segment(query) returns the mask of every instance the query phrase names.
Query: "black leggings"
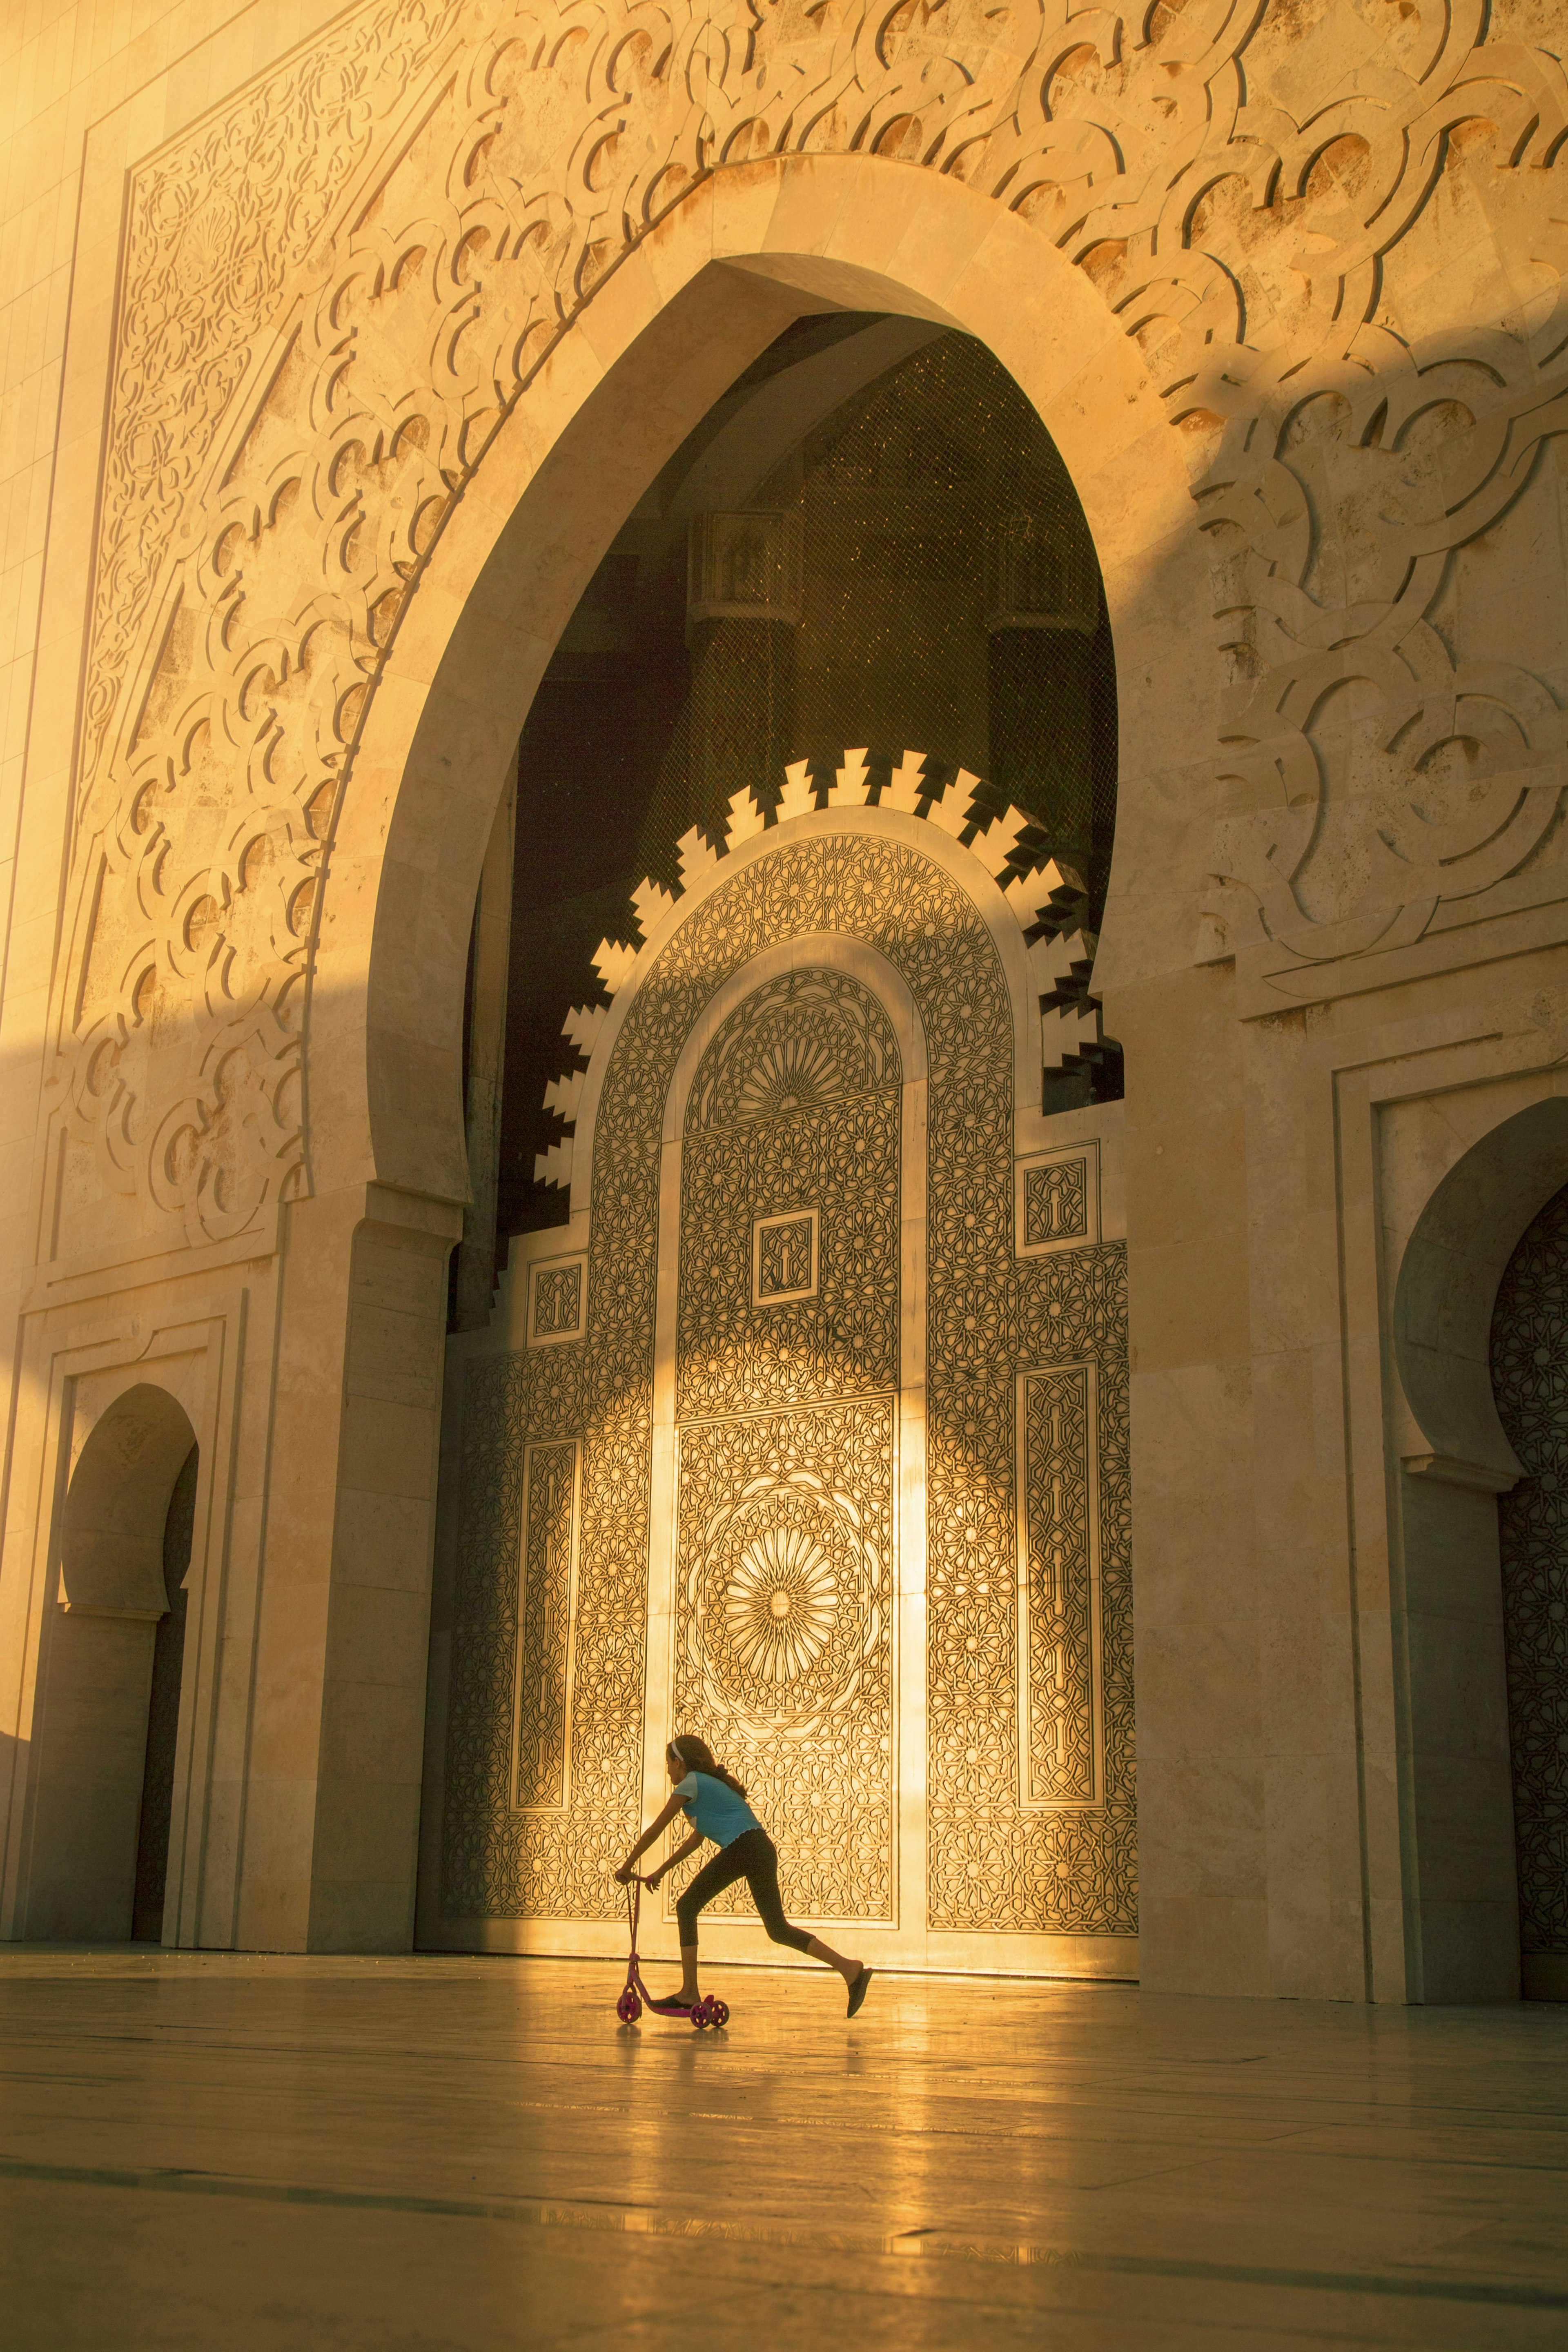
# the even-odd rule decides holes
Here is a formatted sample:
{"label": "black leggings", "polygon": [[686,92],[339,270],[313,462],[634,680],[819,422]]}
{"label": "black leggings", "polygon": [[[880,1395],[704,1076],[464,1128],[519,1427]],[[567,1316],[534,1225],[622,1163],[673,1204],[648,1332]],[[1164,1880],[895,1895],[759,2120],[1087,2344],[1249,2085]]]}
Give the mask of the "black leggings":
{"label": "black leggings", "polygon": [[785,1919],[780,1896],[776,1850],[764,1830],[756,1827],[718,1852],[689,1883],[676,1903],[680,1947],[694,1948],[698,1942],[697,1916],[716,1896],[744,1875],[763,1923],[772,1941],[805,1952],[813,1938]]}

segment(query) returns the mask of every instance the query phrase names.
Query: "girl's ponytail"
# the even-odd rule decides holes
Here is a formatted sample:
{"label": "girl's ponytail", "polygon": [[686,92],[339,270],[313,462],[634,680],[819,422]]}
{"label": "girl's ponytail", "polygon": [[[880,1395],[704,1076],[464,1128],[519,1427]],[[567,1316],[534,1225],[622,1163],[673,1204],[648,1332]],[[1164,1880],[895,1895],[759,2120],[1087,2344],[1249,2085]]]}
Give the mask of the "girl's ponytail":
{"label": "girl's ponytail", "polygon": [[689,1769],[703,1772],[718,1780],[742,1798],[746,1794],[745,1789],[733,1775],[716,1762],[707,1744],[698,1737],[691,1735],[678,1735],[668,1742],[669,1750]]}

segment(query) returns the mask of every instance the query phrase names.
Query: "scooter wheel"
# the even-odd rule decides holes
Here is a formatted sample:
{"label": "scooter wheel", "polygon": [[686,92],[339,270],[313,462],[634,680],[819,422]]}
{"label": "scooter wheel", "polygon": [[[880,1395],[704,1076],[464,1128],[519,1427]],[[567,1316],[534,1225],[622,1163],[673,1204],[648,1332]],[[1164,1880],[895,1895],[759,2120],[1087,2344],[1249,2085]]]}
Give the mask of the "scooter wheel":
{"label": "scooter wheel", "polygon": [[616,2013],[619,2020],[626,2024],[635,2023],[640,2017],[642,2006],[639,1997],[632,1988],[624,1989],[616,2003]]}
{"label": "scooter wheel", "polygon": [[695,2030],[703,2031],[707,2029],[710,2021],[710,2005],[705,2000],[695,2004],[690,2012],[690,2021]]}
{"label": "scooter wheel", "polygon": [[718,2029],[728,2025],[731,2013],[728,2004],[719,1998],[711,1998],[708,2003],[710,2024]]}

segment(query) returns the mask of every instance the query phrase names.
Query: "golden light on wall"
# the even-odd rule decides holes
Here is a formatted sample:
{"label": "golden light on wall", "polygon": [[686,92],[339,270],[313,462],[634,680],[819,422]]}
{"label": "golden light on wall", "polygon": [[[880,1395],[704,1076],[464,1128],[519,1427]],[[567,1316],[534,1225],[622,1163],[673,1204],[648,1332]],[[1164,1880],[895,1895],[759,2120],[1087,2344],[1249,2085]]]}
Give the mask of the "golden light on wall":
{"label": "golden light on wall", "polygon": [[[605,1861],[624,1852],[672,1730],[698,1731],[741,1778],[776,1842],[791,1915],[884,1932],[892,1948],[1000,1967],[1057,1941],[1134,1932],[1124,1250],[1101,1237],[1101,1144],[1091,1116],[1072,1145],[1015,1097],[1020,1007],[1031,1003],[1026,900],[1065,891],[1056,869],[1001,891],[1016,828],[972,817],[910,759],[872,806],[864,767],[847,762],[844,803],[817,807],[802,773],[778,826],[752,828],[666,909],[624,968],[576,1101],[569,1245],[587,1253],[583,1336],[474,1364],[466,1409],[462,1582],[447,1774],[445,1904],[451,1914],[607,1921],[619,1903]],[[494,1806],[511,1712],[489,1713],[550,1559],[517,1520],[514,1461],[582,1433],[584,1463],[572,1654],[572,1783],[559,1802]],[[524,1292],[561,1259],[531,1239]],[[747,1908],[744,1889],[712,1906],[716,1925]]]}

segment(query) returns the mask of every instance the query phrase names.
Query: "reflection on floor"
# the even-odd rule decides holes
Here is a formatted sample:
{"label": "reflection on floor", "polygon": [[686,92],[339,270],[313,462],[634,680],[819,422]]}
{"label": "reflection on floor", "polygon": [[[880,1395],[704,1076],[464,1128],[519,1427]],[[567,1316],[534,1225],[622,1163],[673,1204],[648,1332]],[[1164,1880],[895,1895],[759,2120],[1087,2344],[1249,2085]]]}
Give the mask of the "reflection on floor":
{"label": "reflection on floor", "polygon": [[1568,2010],[1394,2011],[1148,1998],[1136,1991],[880,1976],[853,2028],[837,1980],[816,1971],[715,1971],[735,2013],[722,2034],[656,2021],[616,2026],[617,1972],[598,1964],[498,1959],[301,1959],[0,1948],[0,2333],[8,2350],[455,2352],[455,2347],[627,2347],[681,2352],[846,2347],[1199,2347],[1561,2346],[1568,2337]]}

